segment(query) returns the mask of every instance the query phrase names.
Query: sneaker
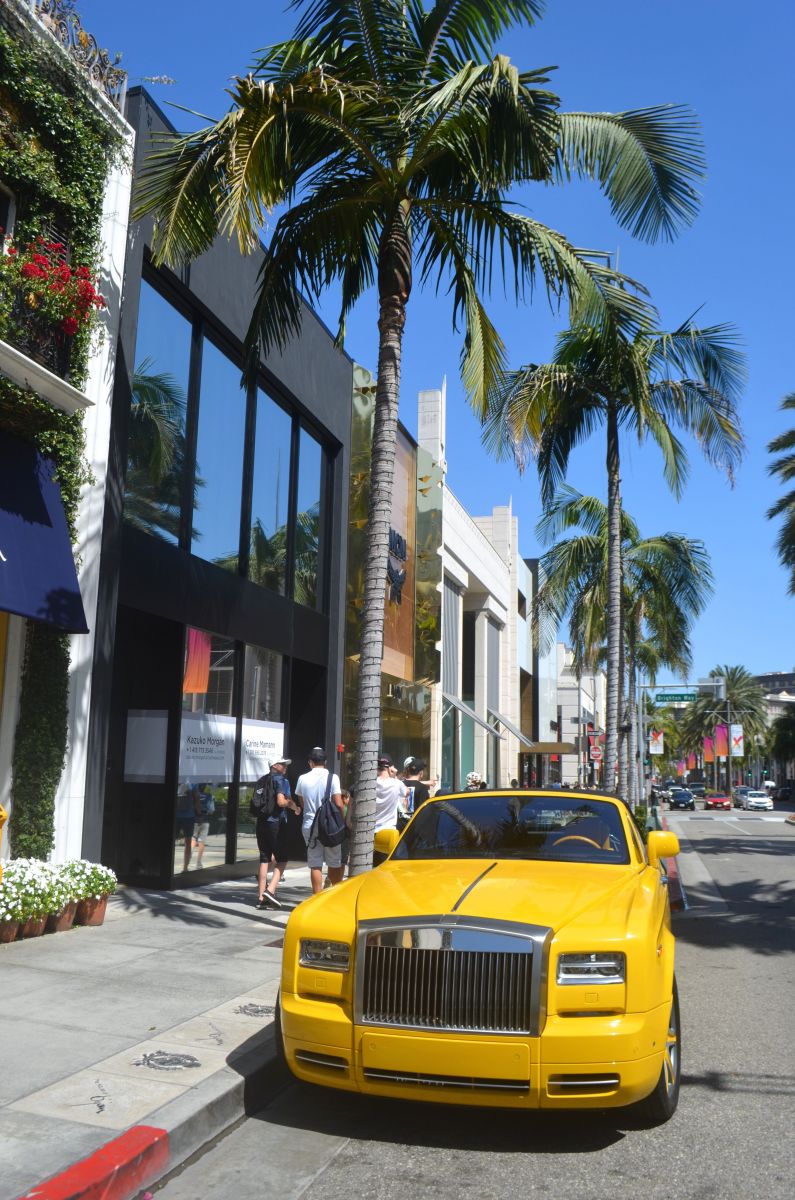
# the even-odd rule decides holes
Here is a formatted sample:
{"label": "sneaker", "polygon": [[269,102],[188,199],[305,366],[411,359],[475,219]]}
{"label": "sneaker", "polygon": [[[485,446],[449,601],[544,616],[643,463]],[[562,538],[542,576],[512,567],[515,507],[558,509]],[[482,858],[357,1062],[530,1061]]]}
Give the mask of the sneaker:
{"label": "sneaker", "polygon": [[259,910],[263,910],[269,907],[263,897],[258,900],[255,907]]}
{"label": "sneaker", "polygon": [[267,890],[264,894],[263,899],[265,906],[273,907],[280,910],[283,907],[281,903],[274,894]]}

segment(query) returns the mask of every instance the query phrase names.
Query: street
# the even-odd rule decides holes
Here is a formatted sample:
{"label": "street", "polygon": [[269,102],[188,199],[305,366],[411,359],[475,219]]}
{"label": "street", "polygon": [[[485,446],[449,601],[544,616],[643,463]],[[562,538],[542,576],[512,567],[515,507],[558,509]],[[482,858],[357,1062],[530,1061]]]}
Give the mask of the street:
{"label": "street", "polygon": [[782,817],[700,813],[668,816],[669,824],[680,836],[689,877],[697,882],[687,894],[691,908],[675,917],[683,1034],[683,1083],[678,1113],[665,1127],[644,1130],[626,1116],[587,1114],[552,1117],[486,1110],[376,1101],[283,1081],[266,1108],[241,1124],[163,1185],[159,1200],[223,1200],[256,1189],[294,1200],[314,1192],[329,1200],[339,1197],[380,1198],[433,1195],[438,1200],[472,1194],[483,1200],[515,1194],[613,1200],[633,1197],[790,1197],[792,1193],[791,1097],[795,1097],[795,1054],[791,1032],[791,1000],[795,990],[795,945],[791,916],[795,828]]}

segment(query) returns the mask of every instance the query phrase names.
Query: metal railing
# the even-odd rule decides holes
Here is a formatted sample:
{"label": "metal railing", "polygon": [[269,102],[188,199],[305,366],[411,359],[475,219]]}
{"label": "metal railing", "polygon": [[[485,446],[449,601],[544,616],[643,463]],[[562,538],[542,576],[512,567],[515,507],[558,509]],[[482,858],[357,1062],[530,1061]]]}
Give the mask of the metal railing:
{"label": "metal railing", "polygon": [[32,14],[63,48],[95,87],[121,112],[123,111],[127,85],[127,73],[119,67],[120,55],[112,59],[108,51],[100,47],[95,37],[83,28],[79,17],[72,7],[71,0],[28,0],[28,6]]}

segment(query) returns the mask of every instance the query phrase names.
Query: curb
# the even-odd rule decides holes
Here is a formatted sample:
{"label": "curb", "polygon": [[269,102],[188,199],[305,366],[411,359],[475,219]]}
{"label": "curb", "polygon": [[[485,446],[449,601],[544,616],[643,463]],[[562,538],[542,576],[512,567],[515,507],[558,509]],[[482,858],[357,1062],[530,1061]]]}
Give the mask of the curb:
{"label": "curb", "polygon": [[109,1141],[98,1150],[29,1190],[17,1200],[133,1200],[143,1189],[156,1183],[179,1168],[192,1156],[219,1137],[243,1117],[261,1108],[281,1080],[272,1022],[252,1038],[250,1047],[236,1051],[226,1069],[210,1076],[196,1087],[157,1111],[158,1126],[136,1125]]}

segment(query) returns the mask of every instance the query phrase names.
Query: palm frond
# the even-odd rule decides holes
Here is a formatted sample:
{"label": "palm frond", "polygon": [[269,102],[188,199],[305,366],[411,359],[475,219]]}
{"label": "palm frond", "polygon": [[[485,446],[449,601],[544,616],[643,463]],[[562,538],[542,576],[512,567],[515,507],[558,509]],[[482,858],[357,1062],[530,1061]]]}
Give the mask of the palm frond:
{"label": "palm frond", "polygon": [[490,57],[496,42],[508,29],[520,23],[533,24],[543,12],[544,0],[441,0],[436,0],[428,10],[420,0],[409,0],[406,9],[417,40],[422,49],[425,70],[434,73],[448,72],[464,61]]}
{"label": "palm frond", "polygon": [[694,221],[700,201],[695,185],[704,179],[705,163],[699,123],[690,109],[681,105],[661,105],[620,113],[565,113],[560,116],[559,171],[564,178],[576,174],[597,180],[606,191],[614,217],[643,240],[671,239]]}

